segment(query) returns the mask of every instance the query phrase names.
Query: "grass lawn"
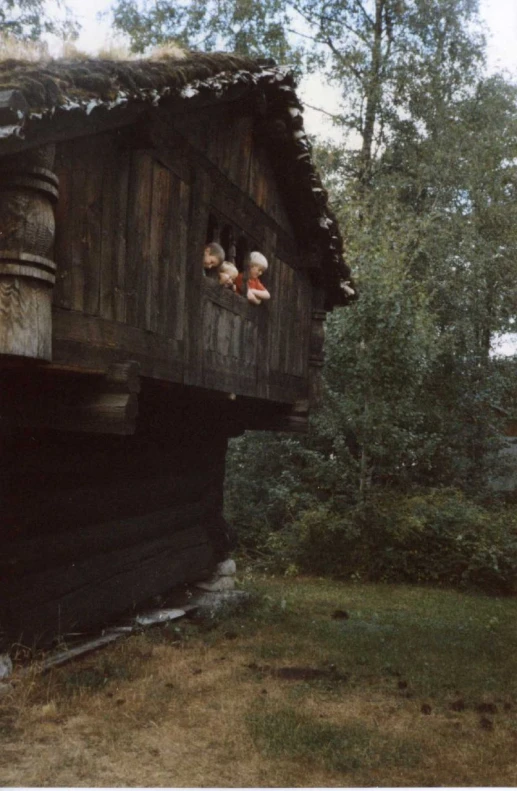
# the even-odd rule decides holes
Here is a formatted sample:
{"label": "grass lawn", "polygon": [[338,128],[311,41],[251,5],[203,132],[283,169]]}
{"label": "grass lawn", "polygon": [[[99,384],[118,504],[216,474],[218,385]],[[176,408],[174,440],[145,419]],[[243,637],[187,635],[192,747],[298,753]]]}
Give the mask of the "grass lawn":
{"label": "grass lawn", "polygon": [[319,579],[252,578],[242,584],[254,594],[251,608],[222,620],[176,622],[133,635],[95,654],[44,675],[14,677],[14,691],[0,698],[0,784],[12,786],[215,786],[231,787],[280,786],[517,786],[517,600],[422,588],[338,583]]}

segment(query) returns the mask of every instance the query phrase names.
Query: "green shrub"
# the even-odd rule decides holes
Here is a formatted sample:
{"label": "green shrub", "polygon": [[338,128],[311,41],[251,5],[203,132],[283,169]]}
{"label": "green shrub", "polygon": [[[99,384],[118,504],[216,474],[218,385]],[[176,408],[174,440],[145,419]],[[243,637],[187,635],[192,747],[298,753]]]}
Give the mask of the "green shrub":
{"label": "green shrub", "polygon": [[357,578],[374,581],[416,583],[478,588],[487,592],[508,594],[517,591],[517,510],[510,508],[488,509],[466,498],[461,492],[446,489],[408,495],[382,493],[364,505],[355,506],[338,512],[323,505],[307,509],[281,530],[270,534],[265,544],[274,566],[279,570],[295,570],[344,578]]}

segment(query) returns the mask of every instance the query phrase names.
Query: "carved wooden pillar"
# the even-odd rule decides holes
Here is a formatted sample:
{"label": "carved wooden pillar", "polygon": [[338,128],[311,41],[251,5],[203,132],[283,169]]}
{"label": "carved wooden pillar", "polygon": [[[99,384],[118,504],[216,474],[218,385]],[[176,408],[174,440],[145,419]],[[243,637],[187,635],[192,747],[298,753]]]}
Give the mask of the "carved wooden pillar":
{"label": "carved wooden pillar", "polygon": [[311,407],[317,406],[321,401],[322,397],[322,370],[324,363],[324,345],[325,335],[324,322],[326,318],[326,310],[317,309],[312,311],[311,318],[311,329],[309,355],[309,399]]}
{"label": "carved wooden pillar", "polygon": [[55,281],[56,265],[52,259],[55,231],[55,224],[53,206],[58,196],[58,178],[51,170],[54,162],[55,146],[47,146],[0,159],[0,355],[11,355],[40,360],[51,360],[52,321],[51,316],[52,291]]}

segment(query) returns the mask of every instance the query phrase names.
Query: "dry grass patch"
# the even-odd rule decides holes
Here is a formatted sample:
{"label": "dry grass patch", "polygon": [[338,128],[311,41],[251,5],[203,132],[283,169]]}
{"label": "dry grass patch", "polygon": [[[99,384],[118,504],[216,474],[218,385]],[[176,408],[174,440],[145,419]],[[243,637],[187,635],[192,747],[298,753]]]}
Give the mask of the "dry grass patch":
{"label": "dry grass patch", "polygon": [[[250,611],[226,619],[156,627],[43,676],[16,677],[13,692],[0,699],[0,783],[12,786],[143,786],[168,787],[342,786],[517,785],[517,708],[516,639],[512,628],[517,602],[418,589],[345,585],[315,580],[266,580],[255,581],[257,599]],[[332,617],[338,607],[349,615],[345,620]]]}

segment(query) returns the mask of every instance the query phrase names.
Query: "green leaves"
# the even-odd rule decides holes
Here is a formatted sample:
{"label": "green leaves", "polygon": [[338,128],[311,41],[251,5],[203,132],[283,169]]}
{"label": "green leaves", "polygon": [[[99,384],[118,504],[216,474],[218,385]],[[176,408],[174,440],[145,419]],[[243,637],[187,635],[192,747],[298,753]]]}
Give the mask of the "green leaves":
{"label": "green leaves", "polygon": [[249,56],[260,56],[269,55],[282,62],[290,61],[294,66],[297,61],[297,46],[286,41],[290,18],[285,3],[275,0],[208,0],[181,0],[175,3],[168,0],[157,0],[153,3],[136,0],[117,0],[112,9],[114,27],[130,37],[133,51],[142,52],[150,46],[160,45],[172,40],[188,48],[205,51],[226,50]]}

